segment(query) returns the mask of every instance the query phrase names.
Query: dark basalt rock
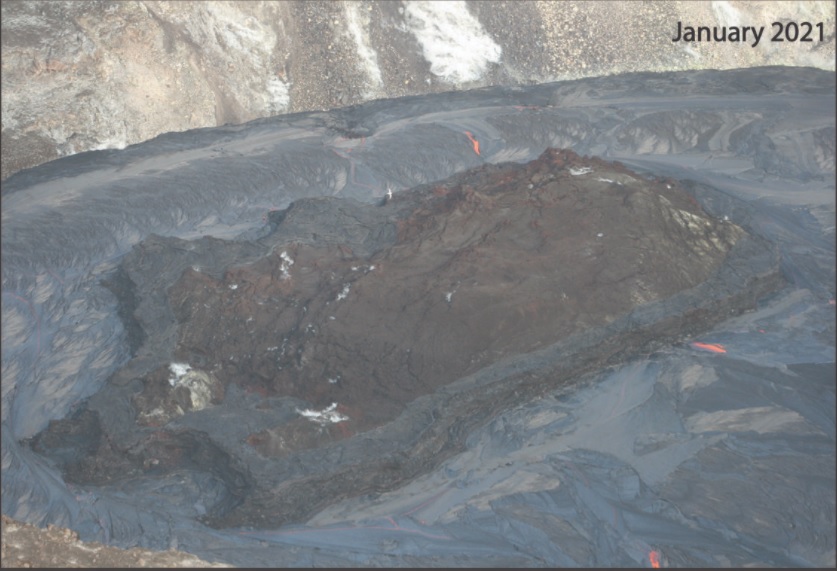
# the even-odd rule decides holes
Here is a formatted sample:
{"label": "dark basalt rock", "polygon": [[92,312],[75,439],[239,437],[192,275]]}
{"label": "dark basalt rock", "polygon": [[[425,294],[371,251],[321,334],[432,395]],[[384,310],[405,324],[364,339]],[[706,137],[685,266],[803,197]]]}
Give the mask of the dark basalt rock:
{"label": "dark basalt rock", "polygon": [[[264,235],[251,241],[195,240],[153,237],[134,249],[123,263],[123,280],[131,279],[132,329],[142,329],[143,345],[103,392],[91,399],[86,413],[54,423],[35,441],[38,450],[62,463],[71,479],[100,482],[185,469],[210,472],[225,483],[226,493],[206,519],[214,526],[272,526],[303,519],[340,498],[387,490],[432,467],[461,448],[465,435],[498,410],[579,380],[584,373],[679,340],[747,308],[783,283],[772,247],[734,224],[709,217],[676,180],[648,180],[615,163],[580,157],[570,151],[550,149],[530,164],[489,165],[396,196],[377,207],[335,198],[305,199],[271,215]],[[189,364],[190,370],[169,371],[171,363]]]}

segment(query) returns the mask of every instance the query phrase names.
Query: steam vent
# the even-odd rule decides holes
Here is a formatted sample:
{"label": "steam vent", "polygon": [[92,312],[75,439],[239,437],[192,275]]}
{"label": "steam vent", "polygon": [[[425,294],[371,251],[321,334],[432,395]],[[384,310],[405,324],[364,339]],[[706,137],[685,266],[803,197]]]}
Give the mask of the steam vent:
{"label": "steam vent", "polygon": [[464,436],[498,411],[583,380],[585,373],[673,344],[747,309],[783,283],[773,249],[732,222],[710,218],[677,180],[651,180],[614,163],[580,157],[571,151],[550,149],[528,164],[487,165],[372,205],[339,198],[302,199],[269,216],[264,231],[245,240],[150,238],[134,248],[109,286],[121,298],[123,320],[133,340],[133,358],[74,416],[53,423],[33,441],[35,449],[59,462],[69,482],[107,484],[181,471],[207,507],[202,519],[215,527],[266,527],[301,521],[339,499],[385,491],[436,466],[462,448]]}

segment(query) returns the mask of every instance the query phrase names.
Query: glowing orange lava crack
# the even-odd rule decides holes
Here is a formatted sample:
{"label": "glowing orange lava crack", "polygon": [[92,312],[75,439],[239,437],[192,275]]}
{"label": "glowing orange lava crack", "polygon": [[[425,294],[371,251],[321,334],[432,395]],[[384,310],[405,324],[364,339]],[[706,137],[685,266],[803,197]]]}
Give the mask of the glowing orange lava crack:
{"label": "glowing orange lava crack", "polygon": [[648,558],[653,568],[660,568],[660,554],[655,549],[649,552]]}
{"label": "glowing orange lava crack", "polygon": [[480,148],[479,143],[472,134],[471,132],[467,131],[464,132],[471,142],[472,142],[474,151],[477,155],[480,155]]}
{"label": "glowing orange lava crack", "polygon": [[724,346],[720,344],[706,343],[698,342],[694,342],[690,344],[694,348],[703,350],[715,353],[725,353],[727,352]]}

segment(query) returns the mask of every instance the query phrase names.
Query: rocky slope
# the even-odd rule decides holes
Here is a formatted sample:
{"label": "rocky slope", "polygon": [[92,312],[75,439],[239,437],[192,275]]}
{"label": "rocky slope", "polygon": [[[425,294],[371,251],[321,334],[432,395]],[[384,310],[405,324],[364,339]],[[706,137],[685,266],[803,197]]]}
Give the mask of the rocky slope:
{"label": "rocky slope", "polygon": [[103,545],[97,542],[81,542],[74,531],[54,526],[43,529],[15,521],[3,515],[0,519],[3,540],[0,549],[0,565],[4,568],[65,568],[69,567],[90,568],[155,567],[161,568],[230,567],[227,565],[207,562],[192,555],[174,550],[158,552],[137,548],[125,550]]}
{"label": "rocky slope", "polygon": [[[609,2],[308,2],[168,2],[134,1],[3,2],[2,7],[2,177],[58,157],[93,149],[120,148],[169,132],[241,122],[271,115],[337,107],[374,99],[494,85],[520,85],[625,72],[748,67],[762,65],[804,65],[834,69],[834,7],[832,2],[666,2],[620,4]],[[672,43],[679,21],[696,25],[769,25],[775,21],[824,23],[825,41],[774,43],[764,40],[757,46],[710,42]]]}

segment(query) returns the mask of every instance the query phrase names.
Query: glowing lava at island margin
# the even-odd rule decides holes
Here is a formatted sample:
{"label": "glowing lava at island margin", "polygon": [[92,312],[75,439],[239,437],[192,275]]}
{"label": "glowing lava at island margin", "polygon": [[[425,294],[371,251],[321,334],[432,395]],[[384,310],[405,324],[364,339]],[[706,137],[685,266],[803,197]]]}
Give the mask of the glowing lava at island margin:
{"label": "glowing lava at island margin", "polygon": [[660,556],[657,550],[653,550],[649,552],[648,558],[653,568],[660,568]]}

